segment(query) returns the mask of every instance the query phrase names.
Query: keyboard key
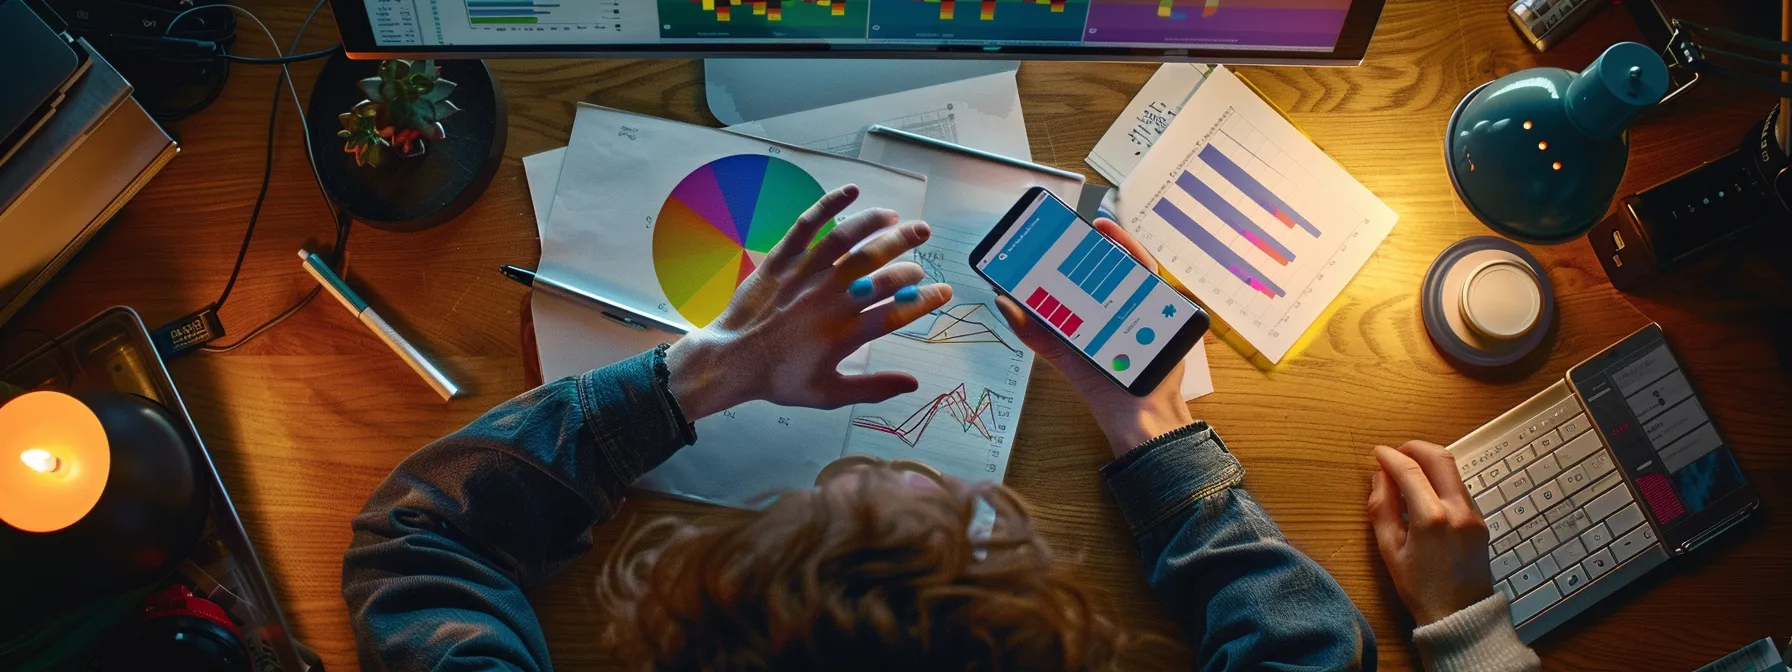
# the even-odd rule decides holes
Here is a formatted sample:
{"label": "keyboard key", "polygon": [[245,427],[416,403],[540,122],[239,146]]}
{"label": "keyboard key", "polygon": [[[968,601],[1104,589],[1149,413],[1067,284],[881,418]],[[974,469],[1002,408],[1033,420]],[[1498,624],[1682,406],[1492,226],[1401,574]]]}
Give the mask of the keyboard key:
{"label": "keyboard key", "polygon": [[1581,532],[1591,526],[1584,509],[1571,509],[1568,516],[1556,523],[1552,524],[1552,530],[1560,540],[1566,541],[1577,538]]}
{"label": "keyboard key", "polygon": [[[1551,409],[1543,414],[1543,426],[1551,428],[1559,428],[1564,421],[1580,413],[1581,409],[1577,400],[1574,396],[1568,395]],[[1573,437],[1571,434],[1560,434],[1561,438],[1565,440]]]}
{"label": "keyboard key", "polygon": [[1490,544],[1490,548],[1493,552],[1493,557],[1513,549],[1523,538],[1518,534],[1508,533],[1504,536],[1497,539]]}
{"label": "keyboard key", "polygon": [[1535,588],[1551,578],[1534,565],[1530,565],[1521,569],[1513,574],[1508,581],[1514,591],[1521,595],[1528,593]]}
{"label": "keyboard key", "polygon": [[1576,564],[1587,555],[1586,549],[1577,538],[1566,539],[1551,555],[1559,566],[1568,567]]}
{"label": "keyboard key", "polygon": [[1518,560],[1514,552],[1507,552],[1493,559],[1490,563],[1494,580],[1501,580],[1521,568],[1522,564]]}
{"label": "keyboard key", "polygon": [[1591,427],[1587,417],[1584,413],[1578,413],[1568,420],[1563,422],[1558,428],[1558,433],[1564,441],[1571,441]]}
{"label": "keyboard key", "polygon": [[1652,527],[1645,524],[1624,535],[1610,546],[1615,561],[1622,562],[1632,557],[1644,549],[1655,544],[1655,538]]}
{"label": "keyboard key", "polygon": [[1525,563],[1531,563],[1538,559],[1539,553],[1529,541],[1525,541],[1518,544],[1514,550],[1517,554],[1519,561]]}
{"label": "keyboard key", "polygon": [[1464,479],[1464,484],[1471,496],[1478,495],[1483,489],[1482,482],[1478,475],[1470,475]]}
{"label": "keyboard key", "polygon": [[1539,559],[1535,565],[1545,577],[1553,577],[1560,573],[1560,567],[1551,556],[1545,555]]}
{"label": "keyboard key", "polygon": [[1559,463],[1565,467],[1576,464],[1587,457],[1604,448],[1597,433],[1584,433],[1579,436],[1562,444],[1554,453]]}
{"label": "keyboard key", "polygon": [[1563,493],[1571,496],[1593,483],[1595,479],[1590,477],[1581,465],[1576,465],[1567,469],[1558,477],[1556,481]]}
{"label": "keyboard key", "polygon": [[1534,546],[1540,554],[1546,554],[1553,550],[1559,543],[1558,538],[1550,527],[1544,526],[1533,536],[1528,539]]}
{"label": "keyboard key", "polygon": [[1535,458],[1535,454],[1533,450],[1530,446],[1525,446],[1514,450],[1511,455],[1506,458],[1506,466],[1509,472],[1514,473],[1521,473],[1526,466]]}
{"label": "keyboard key", "polygon": [[1610,516],[1626,505],[1631,503],[1633,499],[1628,488],[1620,485],[1595,499],[1585,507],[1589,520],[1600,521]]}
{"label": "keyboard key", "polygon": [[1500,489],[1504,499],[1508,501],[1514,500],[1530,491],[1533,483],[1523,471],[1515,471],[1513,475],[1500,484]]}
{"label": "keyboard key", "polygon": [[1644,517],[1637,505],[1633,503],[1622,509],[1606,520],[1609,529],[1616,535],[1622,535],[1644,521]]}
{"label": "keyboard key", "polygon": [[1555,583],[1564,595],[1571,594],[1584,586],[1589,581],[1586,573],[1578,564],[1568,568],[1556,577]]}
{"label": "keyboard key", "polygon": [[1613,538],[1609,528],[1603,523],[1597,523],[1578,538],[1587,549],[1600,549],[1607,545]]}
{"label": "keyboard key", "polygon": [[1544,431],[1530,446],[1536,454],[1540,456],[1549,454],[1562,443],[1559,435],[1554,429]]}
{"label": "keyboard key", "polygon": [[1549,523],[1553,525],[1572,514],[1576,509],[1568,502],[1564,502],[1552,508],[1546,509],[1546,517]]}
{"label": "keyboard key", "polygon": [[1503,496],[1500,488],[1492,488],[1487,490],[1475,498],[1477,507],[1483,515],[1489,515],[1503,507],[1508,500]]}
{"label": "keyboard key", "polygon": [[1529,496],[1523,496],[1510,503],[1504,510],[1508,524],[1521,526],[1527,521],[1540,513]]}
{"label": "keyboard key", "polygon": [[1546,509],[1550,508],[1559,503],[1568,499],[1563,495],[1559,485],[1552,481],[1543,483],[1543,484],[1530,494],[1533,502]]}
{"label": "keyboard key", "polygon": [[1510,531],[1504,516],[1503,512],[1496,512],[1485,519],[1490,536],[1495,537]]}
{"label": "keyboard key", "polygon": [[1600,450],[1589,456],[1582,464],[1589,477],[1597,479],[1614,469],[1612,454],[1606,450]]}
{"label": "keyboard key", "polygon": [[1609,549],[1601,549],[1590,556],[1582,563],[1581,568],[1588,575],[1589,579],[1596,579],[1614,567],[1616,562]]}
{"label": "keyboard key", "polygon": [[1504,465],[1503,460],[1489,465],[1481,472],[1481,476],[1486,483],[1496,483],[1505,478],[1508,472]]}
{"label": "keyboard key", "polygon": [[1528,539],[1541,531],[1547,529],[1549,524],[1546,518],[1540,515],[1534,517],[1517,528],[1520,537]]}
{"label": "keyboard key", "polygon": [[1527,474],[1534,483],[1543,483],[1551,481],[1562,471],[1554,455],[1542,454],[1527,469]]}
{"label": "keyboard key", "polygon": [[1497,583],[1495,587],[1497,591],[1504,594],[1507,598],[1509,603],[1517,598],[1517,596],[1507,581],[1502,581]]}
{"label": "keyboard key", "polygon": [[1575,505],[1583,508],[1596,499],[1608,493],[1615,487],[1621,487],[1622,480],[1619,474],[1612,473],[1601,479],[1594,486],[1584,489],[1569,499]]}
{"label": "keyboard key", "polygon": [[1512,602],[1511,607],[1511,615],[1514,626],[1522,624],[1561,599],[1561,594],[1554,583],[1547,583],[1536,590]]}

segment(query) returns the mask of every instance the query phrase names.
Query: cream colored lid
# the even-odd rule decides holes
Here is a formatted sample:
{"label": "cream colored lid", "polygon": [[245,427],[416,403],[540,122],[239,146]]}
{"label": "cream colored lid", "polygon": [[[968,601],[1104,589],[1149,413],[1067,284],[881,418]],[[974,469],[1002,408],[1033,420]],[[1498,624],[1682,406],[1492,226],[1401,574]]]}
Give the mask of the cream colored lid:
{"label": "cream colored lid", "polygon": [[1524,335],[1534,328],[1541,314],[1543,296],[1537,278],[1526,265],[1507,259],[1488,260],[1475,268],[1463,284],[1460,302],[1460,312],[1465,321],[1478,333],[1494,339],[1513,339]]}

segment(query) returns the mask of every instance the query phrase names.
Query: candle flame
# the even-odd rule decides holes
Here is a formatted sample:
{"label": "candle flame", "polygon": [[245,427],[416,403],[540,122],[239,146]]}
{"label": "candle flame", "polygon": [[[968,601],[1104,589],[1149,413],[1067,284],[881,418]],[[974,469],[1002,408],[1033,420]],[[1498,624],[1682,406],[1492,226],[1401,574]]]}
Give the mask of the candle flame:
{"label": "candle flame", "polygon": [[61,469],[61,460],[47,450],[34,448],[23,451],[20,455],[21,461],[31,469],[40,473],[52,473]]}

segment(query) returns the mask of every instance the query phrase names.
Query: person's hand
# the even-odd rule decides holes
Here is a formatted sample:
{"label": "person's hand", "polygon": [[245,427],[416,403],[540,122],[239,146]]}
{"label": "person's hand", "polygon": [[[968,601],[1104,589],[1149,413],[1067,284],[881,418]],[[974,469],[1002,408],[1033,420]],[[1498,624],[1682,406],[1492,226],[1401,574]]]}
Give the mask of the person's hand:
{"label": "person's hand", "polygon": [[1492,595],[1492,577],[1487,555],[1489,537],[1487,528],[1459,475],[1454,457],[1439,445],[1413,440],[1396,449],[1378,445],[1373,451],[1379,463],[1366,507],[1383,561],[1387,566],[1399,595],[1420,626],[1431,624]]}
{"label": "person's hand", "polygon": [[[931,229],[922,221],[899,225],[896,212],[872,208],[847,217],[817,242],[817,234],[858,198],[858,187],[849,185],[827,193],[805,212],[739,288],[717,320],[677,341],[667,353],[671,390],[688,419],[695,420],[748,401],[765,400],[782,405],[833,408],[856,403],[881,401],[917,389],[915,377],[895,371],[846,376],[837,371],[839,363],[861,346],[939,308],[952,297],[951,286],[942,283],[914,286],[925,278],[921,267],[913,262],[889,263],[928,240]],[[896,300],[873,308],[874,304],[889,298]]]}
{"label": "person's hand", "polygon": [[[1024,309],[1006,297],[998,297],[998,305],[1010,326],[1025,344],[1068,379],[1088,405],[1116,457],[1158,436],[1194,423],[1180,391],[1185,366],[1179,362],[1154,391],[1145,397],[1136,397],[1115,383],[1078,353],[1034,321]],[[1093,222],[1096,229],[1119,245],[1154,273],[1158,264],[1136,239],[1109,218],[1098,218]]]}

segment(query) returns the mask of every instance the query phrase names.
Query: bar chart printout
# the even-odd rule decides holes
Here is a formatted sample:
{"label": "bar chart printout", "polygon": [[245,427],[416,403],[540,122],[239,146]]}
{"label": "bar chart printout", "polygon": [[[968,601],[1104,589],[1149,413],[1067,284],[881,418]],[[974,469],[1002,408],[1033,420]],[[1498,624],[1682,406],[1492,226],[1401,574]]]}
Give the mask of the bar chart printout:
{"label": "bar chart printout", "polygon": [[1216,68],[1122,185],[1118,207],[1128,229],[1223,322],[1272,362],[1278,362],[1339,294],[1391,230],[1398,216],[1225,68]]}

